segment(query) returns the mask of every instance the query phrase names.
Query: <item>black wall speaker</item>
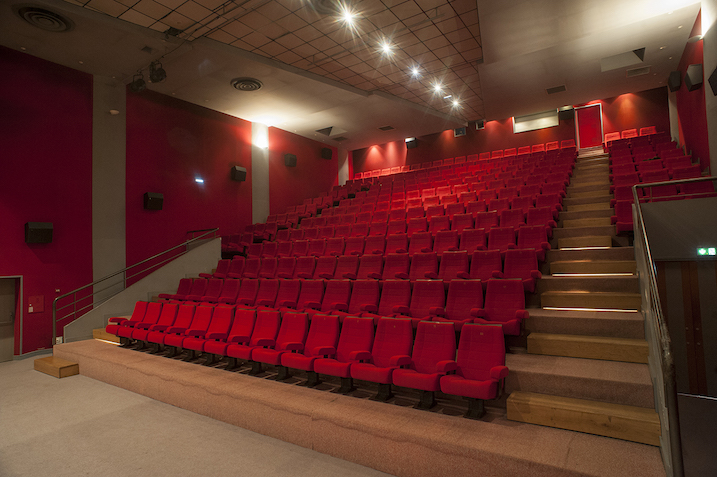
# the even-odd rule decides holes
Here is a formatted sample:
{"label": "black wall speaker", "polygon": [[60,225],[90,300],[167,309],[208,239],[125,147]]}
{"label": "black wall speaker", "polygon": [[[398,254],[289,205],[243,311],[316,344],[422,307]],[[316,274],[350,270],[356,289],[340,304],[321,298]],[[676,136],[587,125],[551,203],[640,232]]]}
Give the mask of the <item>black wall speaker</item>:
{"label": "black wall speaker", "polygon": [[247,173],[246,168],[239,166],[233,166],[231,169],[231,179],[235,181],[246,181],[246,179]]}
{"label": "black wall speaker", "polygon": [[285,165],[288,167],[296,167],[297,162],[297,158],[296,155],[292,154],[285,154],[284,157]]}
{"label": "black wall speaker", "polygon": [[413,139],[407,140],[405,142],[407,150],[408,149],[410,149],[418,147],[418,142],[416,138],[411,138]]}
{"label": "black wall speaker", "polygon": [[27,222],[25,225],[25,242],[29,244],[42,243],[52,243],[53,227],[53,223],[39,222]]}
{"label": "black wall speaker", "polygon": [[144,209],[149,210],[162,210],[163,202],[163,194],[161,193],[146,192],[144,195]]}
{"label": "black wall speaker", "polygon": [[485,129],[485,120],[479,120],[475,122],[476,128],[476,130],[480,130]]}
{"label": "black wall speaker", "polygon": [[574,120],[574,111],[573,107],[568,109],[558,111],[558,116],[560,121]]}
{"label": "black wall speaker", "polygon": [[688,88],[688,91],[693,91],[699,89],[703,82],[703,71],[702,64],[693,64],[688,66],[684,79],[686,87]]}
{"label": "black wall speaker", "polygon": [[329,148],[322,148],[321,153],[321,158],[327,160],[331,160],[332,156],[332,150]]}
{"label": "black wall speaker", "polygon": [[675,92],[679,90],[681,86],[681,75],[679,71],[672,71],[669,76],[668,81],[668,85],[670,92]]}
{"label": "black wall speaker", "polygon": [[715,68],[715,69],[710,76],[708,80],[714,95],[717,96],[717,68]]}

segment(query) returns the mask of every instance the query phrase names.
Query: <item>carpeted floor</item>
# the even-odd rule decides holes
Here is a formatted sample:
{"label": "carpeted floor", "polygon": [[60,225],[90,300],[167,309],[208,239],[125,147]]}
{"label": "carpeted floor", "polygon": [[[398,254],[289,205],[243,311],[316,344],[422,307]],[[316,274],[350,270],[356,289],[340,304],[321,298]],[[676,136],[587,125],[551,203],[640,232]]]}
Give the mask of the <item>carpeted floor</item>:
{"label": "carpeted floor", "polygon": [[151,399],[81,375],[58,379],[33,370],[34,358],[0,364],[0,477],[29,476],[167,476],[323,476],[376,476],[388,474],[268,437]]}

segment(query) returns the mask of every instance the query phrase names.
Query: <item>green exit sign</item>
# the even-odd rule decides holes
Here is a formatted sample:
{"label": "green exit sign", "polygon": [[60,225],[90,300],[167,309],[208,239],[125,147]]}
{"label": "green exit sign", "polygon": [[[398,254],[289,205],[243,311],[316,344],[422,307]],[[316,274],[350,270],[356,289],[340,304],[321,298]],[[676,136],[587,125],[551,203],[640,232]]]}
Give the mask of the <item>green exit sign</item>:
{"label": "green exit sign", "polygon": [[697,251],[698,255],[703,256],[713,256],[717,255],[717,248],[713,247],[709,247],[711,248],[698,248]]}

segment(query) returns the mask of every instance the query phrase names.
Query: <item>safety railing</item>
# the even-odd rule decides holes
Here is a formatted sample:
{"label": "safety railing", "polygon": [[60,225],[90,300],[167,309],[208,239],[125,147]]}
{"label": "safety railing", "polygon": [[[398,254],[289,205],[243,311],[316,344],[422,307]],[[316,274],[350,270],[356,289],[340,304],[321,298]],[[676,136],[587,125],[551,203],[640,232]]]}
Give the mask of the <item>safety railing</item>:
{"label": "safety railing", "polygon": [[204,240],[217,238],[218,227],[211,229],[193,230],[186,233],[192,237],[182,243],[125,268],[55,298],[52,309],[52,344],[57,343],[57,323],[62,321],[66,325],[74,321],[93,308],[103,303],[127,288],[128,284],[132,284],[135,280],[148,274],[169,262],[185,254],[195,245]]}
{"label": "safety railing", "polygon": [[[678,186],[682,184],[717,180],[716,176],[699,178],[640,184],[634,185],[632,189],[635,208],[633,220],[635,255],[639,270],[644,280],[642,288],[643,296],[643,312],[646,322],[646,337],[650,345],[650,370],[655,390],[655,395],[660,416],[663,453],[663,458],[667,474],[676,477],[682,477],[684,474],[677,402],[677,390],[673,349],[667,324],[663,315],[658,288],[656,267],[652,257],[642,211],[641,203],[652,199],[650,191],[640,198],[637,190],[668,185]],[[659,197],[660,200],[685,198],[690,196],[681,195],[672,197]],[[699,197],[705,194],[696,194],[691,197]]]}

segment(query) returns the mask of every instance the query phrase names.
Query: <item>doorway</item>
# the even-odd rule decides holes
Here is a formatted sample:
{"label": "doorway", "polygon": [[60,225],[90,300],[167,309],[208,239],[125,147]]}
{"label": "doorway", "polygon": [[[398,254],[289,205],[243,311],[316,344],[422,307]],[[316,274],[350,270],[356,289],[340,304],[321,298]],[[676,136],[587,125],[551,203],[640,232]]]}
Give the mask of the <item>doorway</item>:
{"label": "doorway", "polygon": [[603,142],[603,133],[602,110],[601,103],[590,105],[576,108],[576,136],[578,139],[578,149],[590,148],[591,147],[601,146]]}
{"label": "doorway", "polygon": [[14,339],[15,317],[17,310],[17,291],[16,289],[17,279],[13,278],[4,278],[0,280],[0,362],[11,361],[14,355]]}

